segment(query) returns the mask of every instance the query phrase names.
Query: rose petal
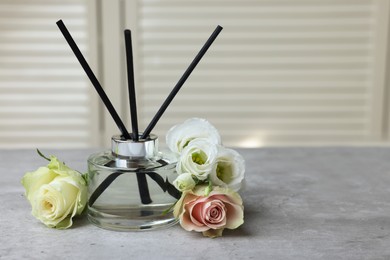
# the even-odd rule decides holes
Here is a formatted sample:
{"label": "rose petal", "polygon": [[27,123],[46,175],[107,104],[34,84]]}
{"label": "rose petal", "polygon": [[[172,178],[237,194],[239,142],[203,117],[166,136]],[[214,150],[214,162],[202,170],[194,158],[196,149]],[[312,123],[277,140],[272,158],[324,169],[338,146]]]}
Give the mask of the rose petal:
{"label": "rose petal", "polygon": [[49,169],[50,168],[44,167],[40,167],[34,172],[27,172],[24,176],[21,181],[25,189],[27,198],[30,202],[33,198],[35,192],[37,192],[42,185],[50,183],[50,182],[58,175]]}
{"label": "rose petal", "polygon": [[195,203],[191,204],[193,205],[187,205],[185,206],[186,210],[183,214],[180,220],[180,223],[183,228],[188,231],[196,231],[200,232],[205,231],[210,228],[208,227],[201,222],[197,221],[193,216],[193,212],[196,212],[197,209],[193,210],[194,206],[198,205]]}
{"label": "rose petal", "polygon": [[194,222],[195,225],[200,226],[204,225],[203,210],[203,205],[202,203],[197,201],[197,202],[190,205],[190,209],[189,212],[192,222]]}
{"label": "rose petal", "polygon": [[[236,228],[244,223],[243,217],[243,211],[242,200],[237,193],[237,196],[233,196],[236,194],[232,192],[231,196],[224,195],[220,194],[214,194],[209,196],[213,198],[214,199],[218,199],[224,202],[226,209],[226,213],[227,219],[226,224],[226,228],[232,229]],[[216,192],[218,191],[213,191]]]}
{"label": "rose petal", "polygon": [[226,228],[230,229],[234,229],[238,227],[244,223],[243,208],[242,206],[226,203],[225,205],[227,209]]}
{"label": "rose petal", "polygon": [[204,236],[216,237],[221,236],[224,228],[234,229],[243,224],[243,211],[242,200],[238,193],[226,188],[214,187],[208,196],[204,196],[207,185],[198,185],[191,191],[184,192],[176,205],[174,210],[175,216],[179,216],[180,220],[180,223],[185,230],[204,232]]}
{"label": "rose petal", "polygon": [[[224,227],[226,223],[226,216],[225,207],[224,205],[221,201],[215,200],[212,201],[207,203],[205,209],[203,213],[204,215],[203,217],[206,225],[212,229],[216,229]],[[214,217],[210,215],[211,211],[215,211],[216,212]]]}

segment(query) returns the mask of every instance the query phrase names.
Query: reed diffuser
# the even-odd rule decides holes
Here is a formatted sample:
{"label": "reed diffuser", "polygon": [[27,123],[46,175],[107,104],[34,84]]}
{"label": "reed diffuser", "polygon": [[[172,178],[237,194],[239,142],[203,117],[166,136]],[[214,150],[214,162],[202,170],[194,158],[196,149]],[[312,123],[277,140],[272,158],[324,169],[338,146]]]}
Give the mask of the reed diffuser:
{"label": "reed diffuser", "polygon": [[172,208],[175,202],[180,198],[181,194],[172,184],[173,180],[177,177],[176,170],[177,159],[175,154],[158,152],[158,137],[151,132],[171,102],[222,29],[219,25],[206,42],[161,106],[145,130],[139,134],[135,91],[132,46],[130,30],[124,30],[126,51],[127,71],[132,133],[129,133],[96,77],[89,66],[63,22],[59,20],[57,24],[65,38],[118,127],[122,135],[113,135],[111,142],[111,150],[101,152],[91,155],[88,160],[88,218],[93,224],[106,229],[130,231],[149,230],[174,225],[177,221],[173,215]]}

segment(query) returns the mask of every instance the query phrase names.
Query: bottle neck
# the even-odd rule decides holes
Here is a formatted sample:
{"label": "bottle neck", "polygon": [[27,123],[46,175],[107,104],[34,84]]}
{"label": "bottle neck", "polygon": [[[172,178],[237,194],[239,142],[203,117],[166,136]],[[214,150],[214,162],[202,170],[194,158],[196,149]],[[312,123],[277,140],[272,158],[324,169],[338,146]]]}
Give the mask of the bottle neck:
{"label": "bottle neck", "polygon": [[130,139],[122,139],[120,135],[114,135],[111,140],[111,149],[112,153],[115,157],[124,158],[124,159],[128,158],[128,159],[132,158],[136,159],[147,158],[153,158],[158,152],[158,137],[151,133],[147,139],[139,139],[138,141],[134,141]]}

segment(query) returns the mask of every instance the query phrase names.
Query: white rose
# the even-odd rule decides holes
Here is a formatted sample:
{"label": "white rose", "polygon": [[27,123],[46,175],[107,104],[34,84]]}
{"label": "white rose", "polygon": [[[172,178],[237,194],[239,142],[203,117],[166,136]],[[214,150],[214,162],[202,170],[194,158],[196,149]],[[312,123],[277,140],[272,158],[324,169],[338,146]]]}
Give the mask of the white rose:
{"label": "white rose", "polygon": [[177,153],[181,153],[182,151],[189,143],[191,141],[198,138],[203,138],[214,144],[221,144],[221,138],[216,128],[204,119],[196,118],[192,118],[185,121],[184,123],[173,126],[167,133],[166,138],[166,142],[171,151]]}
{"label": "white rose", "polygon": [[87,203],[87,188],[86,183],[81,174],[73,170],[66,166],[55,157],[53,155],[49,164],[47,167],[41,167],[34,172],[28,172],[23,176],[22,183],[26,191],[26,196],[32,207],[32,214],[43,223],[49,227],[61,229],[65,229],[71,226],[73,222],[72,219],[75,215],[80,215]]}
{"label": "white rose", "polygon": [[237,191],[241,188],[241,184],[244,178],[245,168],[245,162],[243,158],[239,153],[234,150],[219,146],[218,148],[218,152],[215,165],[213,170],[210,175],[210,178],[213,184],[223,187],[227,187],[235,191]]}
{"label": "white rose", "polygon": [[215,163],[218,150],[215,144],[211,143],[205,139],[195,139],[188,144],[183,150],[178,161],[176,169],[179,174],[184,173],[189,173],[196,177],[199,180],[206,180],[209,175],[213,169]]}
{"label": "white rose", "polygon": [[181,173],[173,182],[173,184],[176,188],[177,189],[182,192],[187,190],[191,190],[195,187],[196,183],[192,177],[193,176],[189,173]]}

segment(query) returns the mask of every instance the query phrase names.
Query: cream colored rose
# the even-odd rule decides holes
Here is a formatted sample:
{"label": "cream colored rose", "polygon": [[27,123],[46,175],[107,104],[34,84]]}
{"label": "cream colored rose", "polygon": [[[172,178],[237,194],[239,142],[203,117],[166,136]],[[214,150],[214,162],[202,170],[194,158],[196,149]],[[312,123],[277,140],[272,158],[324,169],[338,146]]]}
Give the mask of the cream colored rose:
{"label": "cream colored rose", "polygon": [[205,196],[206,185],[199,185],[193,190],[184,192],[174,208],[174,216],[179,219],[181,225],[185,230],[203,232],[203,235],[210,237],[215,237],[222,236],[223,229],[235,229],[244,223],[244,217],[242,200],[239,194],[227,188],[213,187],[213,189],[208,196]]}
{"label": "cream colored rose", "polygon": [[216,128],[207,121],[208,120],[197,118],[191,118],[180,124],[173,126],[167,133],[166,138],[166,142],[171,151],[177,153],[181,153],[182,151],[189,143],[191,141],[199,138],[206,139],[211,143],[216,144],[221,144],[221,138]]}
{"label": "cream colored rose", "polygon": [[186,173],[190,173],[194,176],[199,180],[206,180],[213,169],[218,151],[217,146],[211,143],[206,139],[195,139],[188,144],[183,150],[178,161],[176,169],[178,174]]}
{"label": "cream colored rose", "polygon": [[239,153],[234,150],[219,146],[218,148],[218,152],[215,165],[213,170],[210,175],[210,178],[213,184],[218,186],[227,187],[235,191],[237,191],[241,188],[241,184],[244,178],[245,168],[245,162],[243,158]]}
{"label": "cream colored rose", "polygon": [[25,189],[27,198],[31,204],[32,208],[32,214],[48,227],[63,229],[69,228],[72,224],[72,218],[76,215],[81,214],[87,202],[87,190],[86,183],[81,174],[73,170],[66,166],[55,157],[53,155],[47,167],[41,167],[35,171],[26,173],[22,180],[22,183]]}

